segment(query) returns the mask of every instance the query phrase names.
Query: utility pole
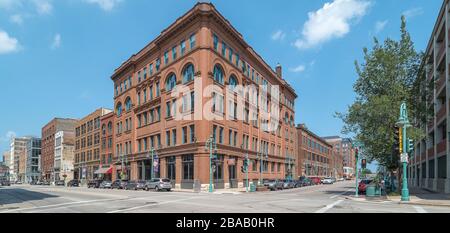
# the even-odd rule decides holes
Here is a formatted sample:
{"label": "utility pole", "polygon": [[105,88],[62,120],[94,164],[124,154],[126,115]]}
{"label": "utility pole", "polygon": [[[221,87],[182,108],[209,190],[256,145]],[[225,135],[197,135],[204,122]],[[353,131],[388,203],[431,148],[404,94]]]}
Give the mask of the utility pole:
{"label": "utility pole", "polygon": [[407,181],[407,167],[408,161],[407,140],[407,128],[411,126],[408,117],[406,104],[404,101],[401,105],[400,110],[400,115],[398,123],[397,121],[397,126],[402,127],[402,136],[400,140],[401,146],[400,145],[401,153],[401,161],[403,165],[403,177],[402,182],[401,201],[407,202],[411,200],[410,199]]}

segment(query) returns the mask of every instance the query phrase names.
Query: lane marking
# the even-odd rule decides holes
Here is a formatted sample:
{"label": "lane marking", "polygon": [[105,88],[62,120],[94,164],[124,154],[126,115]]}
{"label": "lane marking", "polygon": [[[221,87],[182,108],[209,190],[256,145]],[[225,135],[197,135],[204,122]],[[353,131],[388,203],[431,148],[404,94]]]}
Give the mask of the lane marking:
{"label": "lane marking", "polygon": [[337,201],[321,209],[320,209],[314,213],[324,213],[333,208],[337,205],[341,203],[342,202],[344,201],[342,200],[338,200],[340,201]]}
{"label": "lane marking", "polygon": [[413,207],[416,211],[418,213],[428,213],[425,209],[419,206],[413,206]]}
{"label": "lane marking", "polygon": [[350,189],[340,194],[335,195],[329,198],[332,199],[333,199],[340,196],[352,191],[354,191],[354,189]]}
{"label": "lane marking", "polygon": [[107,212],[108,213],[113,213],[126,212],[139,209],[144,208],[151,206],[161,205],[170,203],[174,203],[184,201],[195,199],[201,198],[199,197],[193,197],[191,198],[181,199],[169,201],[162,202],[158,203],[154,203],[146,205],[139,206],[125,209],[121,209]]}
{"label": "lane marking", "polygon": [[5,213],[21,211],[28,210],[38,209],[55,207],[67,205],[69,206],[72,205],[88,203],[101,202],[109,201],[114,200],[119,200],[117,199],[98,199],[96,200],[80,201],[76,202],[72,202],[64,203],[49,205],[33,207],[22,208],[5,211],[0,211],[0,213]]}

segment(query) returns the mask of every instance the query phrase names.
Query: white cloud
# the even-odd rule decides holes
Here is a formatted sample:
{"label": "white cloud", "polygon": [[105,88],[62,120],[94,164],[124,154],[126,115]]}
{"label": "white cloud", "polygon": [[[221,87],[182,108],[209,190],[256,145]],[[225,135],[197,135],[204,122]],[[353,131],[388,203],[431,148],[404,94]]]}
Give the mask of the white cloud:
{"label": "white cloud", "polygon": [[299,49],[307,49],[312,48],[332,39],[336,38],[340,38],[346,35],[350,30],[350,24],[353,20],[357,20],[364,16],[371,5],[370,0],[334,0],[332,2],[325,3],[323,7],[317,11],[308,13],[309,18],[307,22],[304,24],[302,32],[302,38],[297,39],[294,45]]}
{"label": "white cloud", "polygon": [[17,0],[0,0],[0,9],[3,9],[10,10],[21,5],[22,4],[21,1]]}
{"label": "white cloud", "polygon": [[388,20],[383,20],[385,21],[377,21],[375,25],[375,33],[378,33],[382,31],[382,29],[383,31],[388,22]]}
{"label": "white cloud", "polygon": [[61,45],[61,36],[59,33],[55,35],[53,39],[53,41],[51,45],[51,49],[55,50],[56,49],[60,47]]}
{"label": "white cloud", "polygon": [[0,54],[5,54],[9,53],[16,52],[20,49],[20,45],[17,39],[9,36],[7,32],[0,30]]}
{"label": "white cloud", "polygon": [[86,2],[92,4],[98,4],[100,8],[104,10],[105,11],[110,11],[119,3],[123,1],[124,0],[83,0]]}
{"label": "white cloud", "polygon": [[306,69],[305,65],[300,65],[294,68],[291,68],[290,71],[295,73],[299,73],[305,71]]}
{"label": "white cloud", "polygon": [[401,15],[404,15],[407,19],[412,18],[416,16],[422,15],[424,13],[423,8],[419,7],[415,8],[413,8],[405,11],[401,13],[403,14]]}
{"label": "white cloud", "polygon": [[276,31],[276,32],[272,34],[271,39],[275,41],[280,40],[284,40],[284,39],[286,35],[282,30],[280,30]]}
{"label": "white cloud", "polygon": [[36,11],[39,13],[37,14],[43,15],[50,14],[52,11],[53,7],[50,1],[52,0],[33,0],[34,5],[35,3]]}
{"label": "white cloud", "polygon": [[22,25],[24,20],[23,15],[19,14],[15,14],[11,16],[10,17],[10,21],[16,24],[21,25]]}
{"label": "white cloud", "polygon": [[15,138],[17,134],[13,131],[8,131],[5,135],[0,137],[0,141],[6,142],[10,142],[12,138]]}

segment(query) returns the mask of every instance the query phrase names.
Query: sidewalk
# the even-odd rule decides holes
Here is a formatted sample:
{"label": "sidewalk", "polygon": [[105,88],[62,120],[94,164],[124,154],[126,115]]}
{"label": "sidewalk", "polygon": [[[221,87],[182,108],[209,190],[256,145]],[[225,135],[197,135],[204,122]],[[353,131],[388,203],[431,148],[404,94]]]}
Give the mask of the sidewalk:
{"label": "sidewalk", "polygon": [[401,196],[388,196],[387,198],[390,200],[399,204],[419,205],[438,206],[450,207],[450,196],[449,194],[437,193],[422,189],[418,188],[410,188],[410,201],[408,202],[402,202],[401,200]]}
{"label": "sidewalk", "polygon": [[[237,189],[222,189],[214,190],[212,194],[241,194],[245,193],[245,188],[239,188]],[[192,189],[172,189],[173,192],[179,192],[196,193],[203,193],[207,194],[209,193],[208,190],[202,190],[199,192],[197,192]]]}

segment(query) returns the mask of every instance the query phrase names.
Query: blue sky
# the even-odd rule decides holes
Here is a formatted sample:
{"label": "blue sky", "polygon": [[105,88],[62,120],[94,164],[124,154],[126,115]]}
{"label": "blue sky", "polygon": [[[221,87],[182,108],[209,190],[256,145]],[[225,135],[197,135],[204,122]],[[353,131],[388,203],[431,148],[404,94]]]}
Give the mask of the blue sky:
{"label": "blue sky", "polygon": [[[193,6],[198,1],[184,0],[153,1],[149,0],[0,0],[0,80],[2,84],[0,96],[4,101],[0,121],[0,151],[8,150],[8,136],[40,135],[41,127],[54,117],[68,117],[79,118],[100,107],[113,108],[113,84],[109,77],[115,68],[157,36],[164,29]],[[441,0],[286,0],[282,1],[254,0],[218,0],[213,2],[218,10],[241,32],[247,42],[273,67],[279,62],[283,65],[285,79],[295,88],[299,97],[296,102],[296,123],[304,123],[319,136],[340,135],[343,122],[333,117],[335,111],[345,111],[355,98],[352,86],[357,77],[354,68],[355,59],[361,60],[363,47],[372,45],[373,35],[382,40],[387,37],[398,38],[401,13],[407,15],[409,30],[418,49],[423,50],[426,46],[442,2]]]}

